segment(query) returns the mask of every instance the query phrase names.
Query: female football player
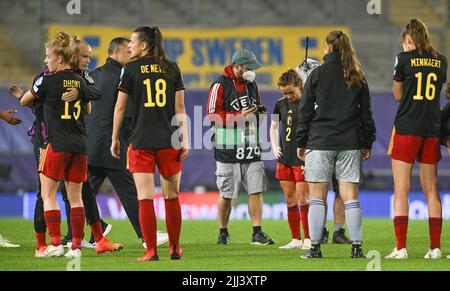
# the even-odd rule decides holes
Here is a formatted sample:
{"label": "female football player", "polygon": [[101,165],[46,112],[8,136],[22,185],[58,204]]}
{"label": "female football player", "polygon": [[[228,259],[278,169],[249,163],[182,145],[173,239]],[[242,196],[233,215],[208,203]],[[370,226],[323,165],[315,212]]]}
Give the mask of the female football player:
{"label": "female football player", "polygon": [[[280,249],[289,249],[298,248],[309,249],[311,244],[309,238],[308,223],[307,219],[309,204],[307,197],[307,184],[304,178],[304,162],[298,159],[297,154],[297,146],[295,140],[298,118],[297,119],[298,107],[302,93],[303,84],[302,80],[296,71],[291,69],[281,75],[278,81],[279,91],[285,96],[277,101],[272,118],[270,133],[271,142],[273,151],[277,159],[277,164],[276,179],[278,179],[285,195],[285,199],[287,206],[288,223],[291,231],[292,241],[285,245],[280,247]],[[300,226],[300,221],[302,224],[305,238],[303,242],[301,241]],[[279,132],[280,122],[282,125],[281,135]]]}
{"label": "female football player", "polygon": [[428,203],[430,246],[425,258],[437,259],[441,257],[440,241],[442,226],[442,208],[437,186],[437,165],[441,158],[440,149],[440,130],[441,116],[439,99],[442,86],[446,82],[447,60],[432,47],[427,27],[420,19],[412,19],[405,27],[400,35],[404,51],[397,56],[395,67],[393,86],[395,100],[400,103],[395,120],[388,154],[391,156],[394,185],[394,227],[397,244],[394,250],[385,258],[394,259],[407,259],[408,255],[406,247],[409,208],[408,207],[408,195],[413,165],[415,161],[420,163],[420,180],[422,188]]}
{"label": "female football player", "polygon": [[362,248],[362,215],[361,206],[358,198],[359,186],[362,180],[362,161],[370,157],[372,144],[375,140],[376,132],[371,110],[369,88],[350,39],[347,34],[341,31],[333,31],[326,36],[324,63],[313,71],[307,79],[299,107],[297,133],[298,157],[305,161],[305,178],[308,183],[310,194],[310,205],[308,218],[310,235],[312,243],[311,250],[301,257],[306,259],[323,257],[320,246],[325,218],[327,189],[334,173],[338,181],[340,194],[344,202],[345,219],[352,242],[351,258],[365,258]]}
{"label": "female football player", "polygon": [[[119,93],[115,109],[111,151],[114,157],[119,158],[120,153],[119,134],[128,98],[131,98],[133,114],[131,142],[128,152],[128,167],[134,178],[138,192],[140,225],[147,248],[146,253],[137,261],[152,261],[159,260],[156,245],[157,232],[155,211],[153,202],[154,194],[154,172],[157,165],[161,179],[161,186],[165,200],[166,224],[169,237],[171,259],[180,259],[182,255],[179,240],[181,229],[181,210],[178,198],[182,164],[182,160],[188,156],[188,141],[184,102],[184,87],[180,70],[176,64],[167,60],[163,47],[163,37],[158,27],[139,27],[131,34],[131,41],[129,45],[132,61],[125,65],[119,87]],[[178,117],[177,127],[171,124]]]}
{"label": "female football player", "polygon": [[[26,94],[21,97],[21,105],[25,106],[38,99],[43,101],[44,119],[46,123],[47,136],[45,145],[40,157],[40,163],[39,167],[42,195],[44,206],[44,216],[51,240],[51,244],[44,252],[44,257],[63,256],[63,249],[61,241],[61,216],[56,197],[57,188],[60,181],[64,180],[66,185],[71,206],[71,218],[74,235],[72,247],[65,255],[70,258],[81,256],[81,243],[85,221],[85,212],[81,196],[81,187],[87,176],[86,153],[86,134],[83,115],[90,110],[88,105],[85,101],[87,94],[86,84],[82,78],[70,69],[70,62],[73,55],[73,50],[71,46],[71,36],[66,33],[60,32],[53,41],[46,44],[46,64],[50,73],[42,76],[35,81],[30,94]],[[78,88],[80,99],[73,102],[63,101],[61,98],[69,88]]]}

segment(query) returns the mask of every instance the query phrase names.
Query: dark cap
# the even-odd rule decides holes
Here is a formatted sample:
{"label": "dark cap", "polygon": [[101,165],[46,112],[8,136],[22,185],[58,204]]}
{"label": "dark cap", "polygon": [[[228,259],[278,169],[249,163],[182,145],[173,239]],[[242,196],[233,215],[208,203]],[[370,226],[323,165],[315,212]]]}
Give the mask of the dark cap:
{"label": "dark cap", "polygon": [[232,59],[232,63],[234,64],[245,65],[251,70],[256,70],[262,66],[257,60],[255,54],[252,52],[248,50],[244,49],[240,49],[233,54]]}

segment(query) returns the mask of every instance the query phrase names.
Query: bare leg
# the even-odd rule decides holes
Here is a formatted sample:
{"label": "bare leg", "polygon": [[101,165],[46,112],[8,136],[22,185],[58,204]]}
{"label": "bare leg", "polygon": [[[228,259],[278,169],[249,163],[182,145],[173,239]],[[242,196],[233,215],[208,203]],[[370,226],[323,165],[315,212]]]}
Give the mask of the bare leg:
{"label": "bare leg", "polygon": [[249,214],[252,221],[252,225],[255,226],[261,226],[262,218],[263,202],[263,198],[261,193],[259,193],[255,194],[249,195],[249,206],[248,204],[249,210]]}
{"label": "bare leg", "polygon": [[60,210],[56,199],[56,194],[59,183],[59,182],[48,177],[42,174],[40,174],[42,197],[44,204],[44,211],[56,210]]}
{"label": "bare leg", "polygon": [[412,172],[413,165],[397,160],[392,159],[392,169],[394,181],[394,194],[395,192],[394,201],[394,216],[408,216],[409,211],[408,202],[408,194],[410,187],[410,179]]}
{"label": "bare leg", "polygon": [[218,204],[218,213],[219,227],[222,228],[227,228],[232,208],[231,206],[232,200],[233,199],[227,199],[219,197]]}

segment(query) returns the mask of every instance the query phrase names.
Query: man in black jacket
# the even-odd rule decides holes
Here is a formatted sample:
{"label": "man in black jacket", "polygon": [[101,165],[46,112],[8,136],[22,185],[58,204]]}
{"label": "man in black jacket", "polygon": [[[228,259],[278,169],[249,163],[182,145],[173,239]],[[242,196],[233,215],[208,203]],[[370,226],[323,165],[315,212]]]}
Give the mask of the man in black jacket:
{"label": "man in black jacket", "polygon": [[[135,184],[132,176],[126,168],[126,150],[130,141],[130,133],[132,114],[130,103],[128,104],[121,132],[120,141],[123,146],[121,150],[120,160],[115,159],[111,156],[110,149],[113,123],[114,109],[117,98],[117,88],[120,80],[122,68],[130,59],[128,47],[129,39],[119,37],[114,39],[110,42],[106,64],[98,68],[91,73],[92,77],[102,93],[102,98],[96,101],[92,102],[92,111],[90,115],[86,120],[88,136],[88,163],[89,179],[92,185],[95,195],[97,195],[106,177],[109,179],[117,193],[128,217],[138,237],[142,239],[142,235],[139,223],[139,208]],[[162,244],[168,241],[167,233],[158,232],[158,245]]]}

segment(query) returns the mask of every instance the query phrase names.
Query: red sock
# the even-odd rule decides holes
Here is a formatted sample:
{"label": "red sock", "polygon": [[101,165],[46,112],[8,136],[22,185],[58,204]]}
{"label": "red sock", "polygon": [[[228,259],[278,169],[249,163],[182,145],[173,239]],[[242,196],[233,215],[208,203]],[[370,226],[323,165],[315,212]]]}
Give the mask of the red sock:
{"label": "red sock", "polygon": [[46,232],[40,233],[36,232],[35,235],[36,233],[37,244],[36,249],[38,249],[42,247],[46,247],[47,246],[46,241]]}
{"label": "red sock", "polygon": [[103,237],[103,231],[102,226],[100,221],[99,221],[95,223],[90,225],[91,230],[93,234],[95,242],[99,242]]}
{"label": "red sock", "polygon": [[396,238],[397,244],[397,250],[401,249],[406,248],[407,233],[408,223],[408,216],[395,216],[394,219],[394,225]]}
{"label": "red sock", "polygon": [[167,232],[168,230],[169,241],[171,246],[175,245],[179,248],[179,241],[181,230],[182,217],[181,212],[181,208],[178,198],[173,199],[165,199],[166,222]]}
{"label": "red sock", "polygon": [[292,238],[300,240],[301,239],[300,228],[300,214],[299,209],[297,204],[296,206],[288,208],[287,207],[287,212],[288,222],[291,232]]}
{"label": "red sock", "polygon": [[442,218],[434,218],[430,217],[429,220],[429,225],[430,245],[430,249],[440,248],[441,246],[441,240],[442,222]]}
{"label": "red sock", "polygon": [[71,224],[73,237],[72,240],[72,250],[79,249],[81,249],[81,243],[83,238],[85,222],[85,208],[83,207],[73,207],[75,208],[71,208]]}
{"label": "red sock", "polygon": [[51,245],[56,246],[58,246],[62,244],[61,239],[61,215],[60,210],[52,210],[48,211],[44,211],[44,217],[49,234],[51,241]]}
{"label": "red sock", "polygon": [[300,211],[302,227],[304,232],[304,238],[306,239],[310,239],[308,222],[309,204],[304,204],[306,205],[300,205]]}
{"label": "red sock", "polygon": [[139,220],[142,233],[144,239],[146,243],[147,250],[152,250],[156,248],[157,242],[157,224],[155,212],[154,207],[153,200],[139,200]]}

